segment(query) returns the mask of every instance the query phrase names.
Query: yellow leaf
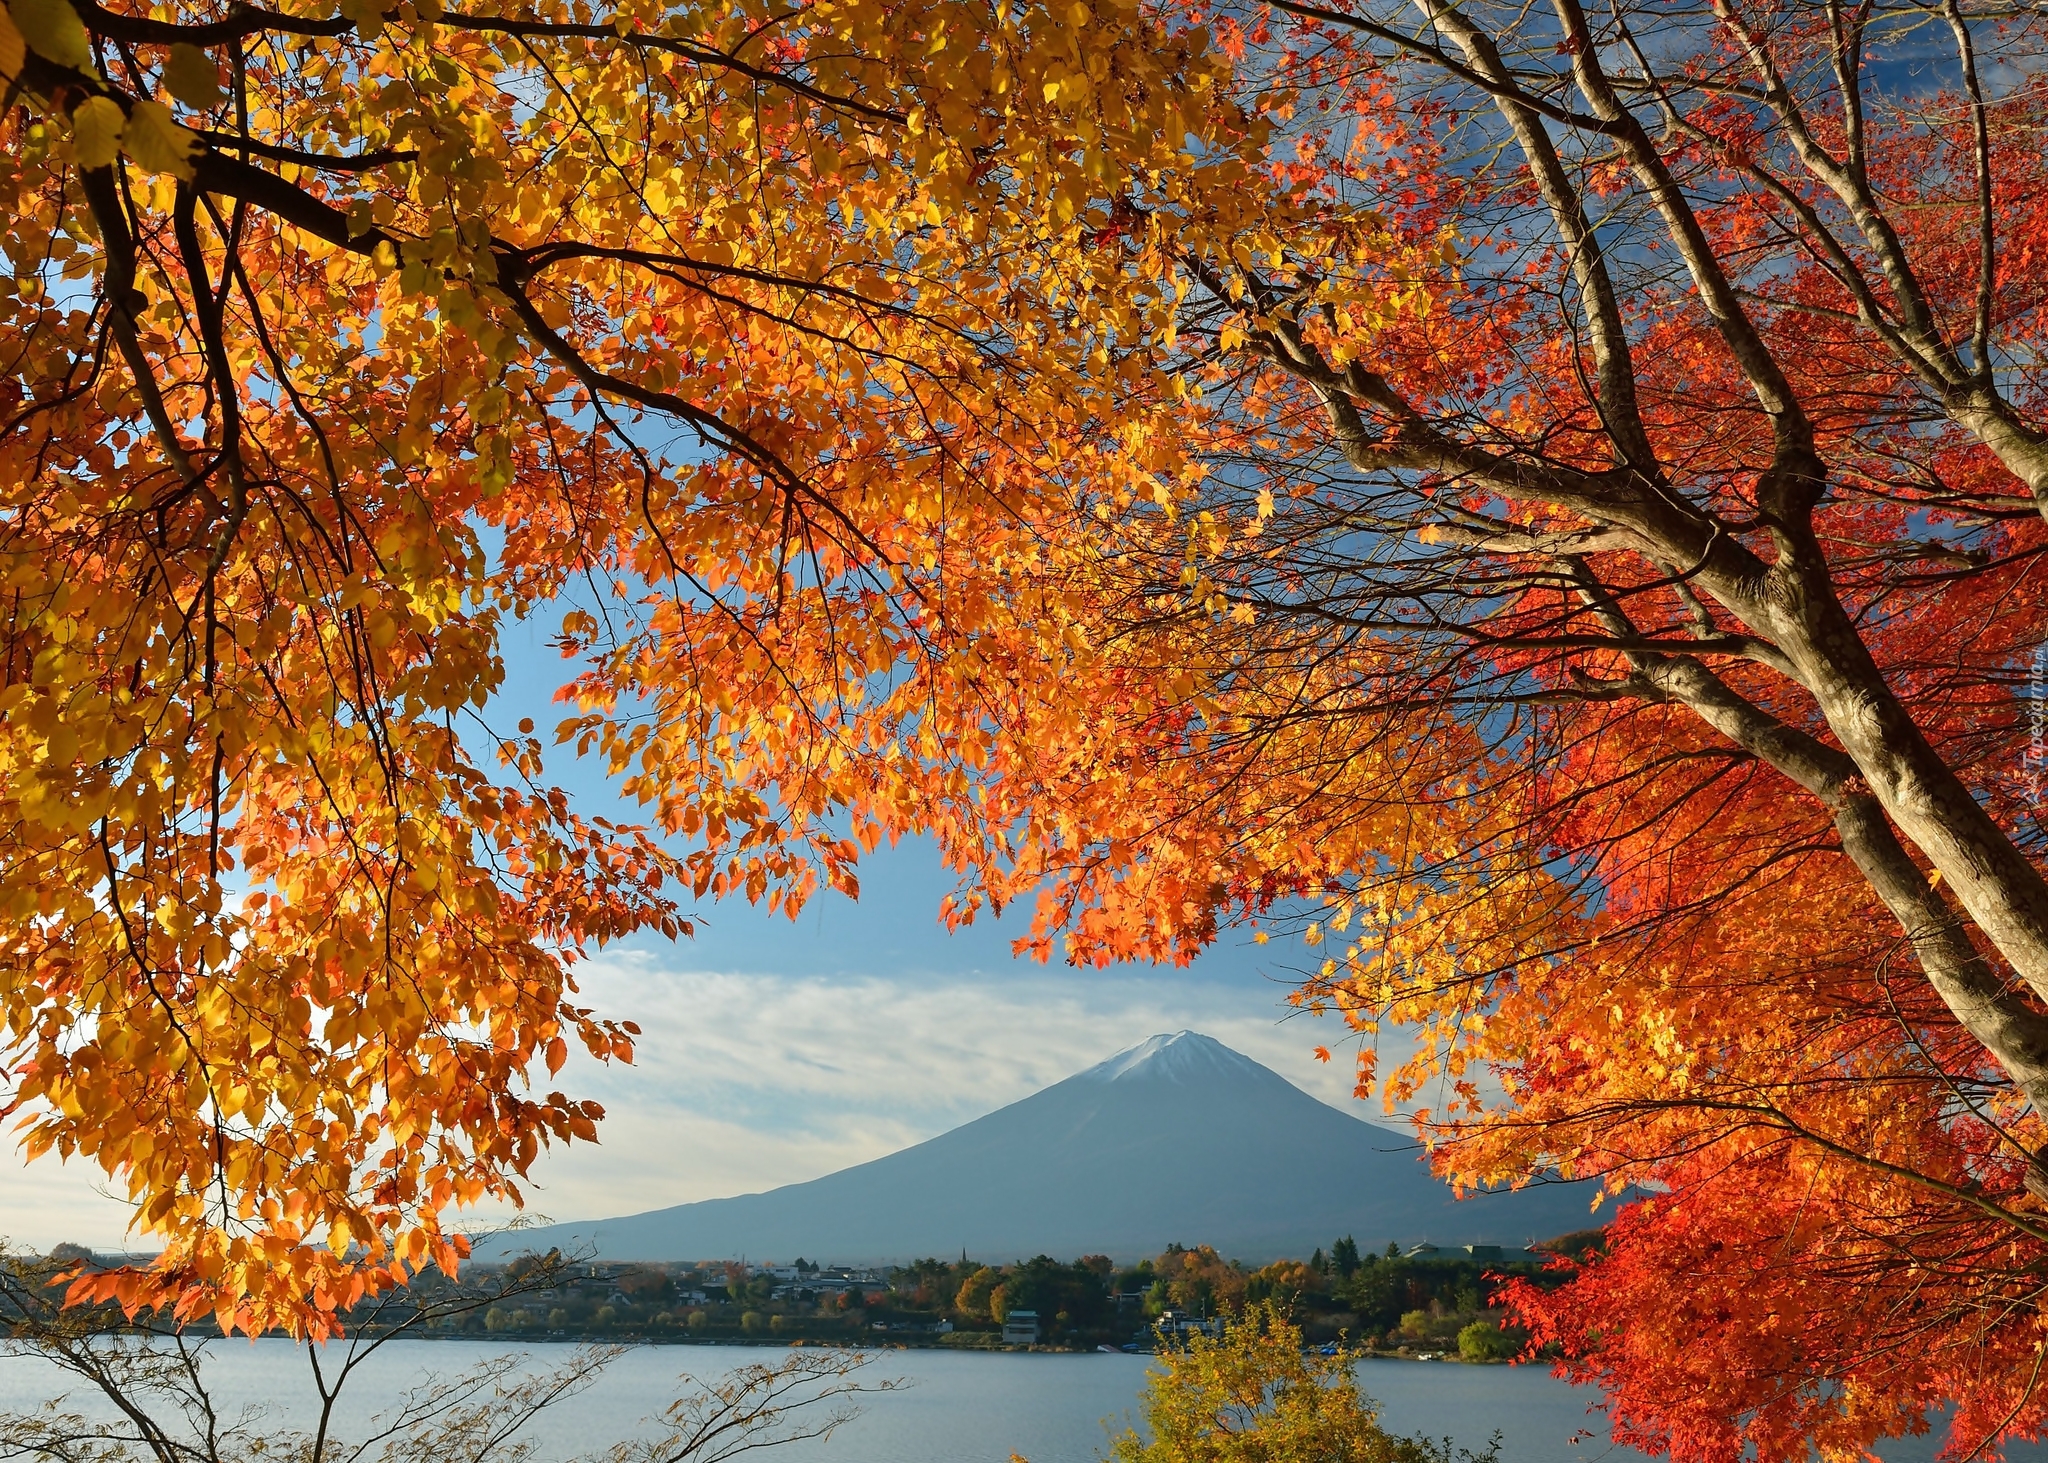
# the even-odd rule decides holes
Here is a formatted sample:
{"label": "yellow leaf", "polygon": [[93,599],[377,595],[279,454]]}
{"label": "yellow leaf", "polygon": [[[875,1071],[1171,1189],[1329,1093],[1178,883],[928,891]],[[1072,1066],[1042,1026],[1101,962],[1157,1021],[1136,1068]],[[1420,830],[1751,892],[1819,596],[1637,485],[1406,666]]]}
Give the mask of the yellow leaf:
{"label": "yellow leaf", "polygon": [[373,41],[381,35],[384,25],[384,15],[381,0],[341,0],[339,7],[340,13],[355,27],[364,39]]}
{"label": "yellow leaf", "polygon": [[196,134],[178,124],[162,103],[143,101],[135,104],[121,137],[121,149],[145,170],[168,173],[187,181],[195,174],[189,157],[198,144]]}
{"label": "yellow leaf", "polygon": [[0,77],[12,79],[20,74],[26,53],[26,43],[5,5],[0,3]]}
{"label": "yellow leaf", "polygon": [[111,99],[95,96],[88,99],[72,112],[74,150],[80,167],[89,170],[109,166],[119,154],[121,133],[126,120],[119,106]]}
{"label": "yellow leaf", "polygon": [[203,110],[216,106],[223,98],[216,64],[207,52],[194,45],[179,43],[173,45],[162,73],[163,83],[173,96],[190,107]]}
{"label": "yellow leaf", "polygon": [[82,71],[92,72],[90,43],[81,19],[67,0],[7,0],[13,23],[29,48],[50,61]]}

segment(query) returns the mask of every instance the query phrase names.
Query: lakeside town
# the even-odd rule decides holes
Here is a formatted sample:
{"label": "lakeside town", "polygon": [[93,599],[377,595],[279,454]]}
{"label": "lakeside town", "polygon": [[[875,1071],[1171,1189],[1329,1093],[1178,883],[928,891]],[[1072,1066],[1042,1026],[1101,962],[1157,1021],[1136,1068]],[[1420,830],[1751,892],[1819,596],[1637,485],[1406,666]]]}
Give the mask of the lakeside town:
{"label": "lakeside town", "polygon": [[[489,1338],[506,1342],[719,1343],[947,1348],[958,1350],[1148,1351],[1219,1333],[1226,1318],[1266,1301],[1293,1317],[1308,1345],[1342,1344],[1373,1354],[1483,1362],[1520,1354],[1525,1340],[1507,1321],[1500,1294],[1512,1284],[1546,1285],[1546,1265],[1598,1244],[1597,1230],[1527,1249],[1480,1244],[1362,1249],[1348,1235],[1302,1259],[1281,1259],[1256,1267],[1226,1258],[1211,1246],[1170,1244],[1155,1257],[1124,1265],[1098,1253],[1064,1263],[1043,1255],[1009,1264],[930,1258],[899,1266],[855,1266],[810,1261],[755,1265],[740,1260],[663,1263],[565,1257],[558,1251],[463,1267],[458,1280],[424,1273],[406,1290],[363,1303],[349,1320],[368,1333],[402,1331],[417,1338]],[[54,1269],[100,1263],[80,1246],[61,1246],[48,1258]]]}

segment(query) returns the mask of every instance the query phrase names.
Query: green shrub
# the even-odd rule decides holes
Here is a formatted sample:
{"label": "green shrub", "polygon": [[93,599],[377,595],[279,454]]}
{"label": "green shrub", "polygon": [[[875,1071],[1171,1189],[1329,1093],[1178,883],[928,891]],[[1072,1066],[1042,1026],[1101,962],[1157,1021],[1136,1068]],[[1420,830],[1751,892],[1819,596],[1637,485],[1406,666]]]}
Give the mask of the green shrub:
{"label": "green shrub", "polygon": [[1495,1321],[1477,1320],[1461,1329],[1457,1339],[1460,1356],[1469,1361],[1488,1361],[1509,1359],[1519,1352],[1520,1346],[1517,1340],[1502,1329]]}

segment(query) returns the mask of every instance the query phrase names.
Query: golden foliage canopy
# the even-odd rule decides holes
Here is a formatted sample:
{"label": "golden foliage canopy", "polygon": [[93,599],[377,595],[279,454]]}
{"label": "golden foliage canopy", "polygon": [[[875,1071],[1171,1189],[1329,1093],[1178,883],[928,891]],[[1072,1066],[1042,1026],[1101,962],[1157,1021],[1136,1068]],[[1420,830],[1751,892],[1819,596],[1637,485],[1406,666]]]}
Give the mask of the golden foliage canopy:
{"label": "golden foliage canopy", "polygon": [[[458,1260],[448,1206],[507,1196],[545,1144],[593,1136],[597,1106],[526,1082],[577,1045],[626,1060],[635,1029],[576,1003],[575,961],[633,931],[686,931],[685,899],[736,892],[792,912],[821,880],[851,890],[858,849],[910,827],[938,825],[959,857],[1002,841],[1024,803],[981,804],[994,751],[986,707],[1019,676],[1033,704],[1004,745],[1086,726],[1063,677],[1092,663],[1076,622],[1096,557],[1064,524],[1078,501],[1173,500],[1189,456],[1163,411],[1185,387],[1135,346],[1172,329],[1190,258],[1343,246],[1314,213],[1258,197],[1262,123],[1228,94],[1226,64],[1187,18],[1124,3],[542,4],[104,7],[91,0],[10,0],[0,19],[4,122],[0,406],[0,920],[7,1112],[41,1151],[97,1163],[136,1201],[138,1231],[167,1245],[154,1271],[81,1279],[81,1292],[216,1314],[225,1326],[310,1326],[422,1264]],[[544,776],[544,732],[489,722],[506,621],[548,610],[583,671],[556,739],[600,758],[654,814],[653,831],[582,816]]]}

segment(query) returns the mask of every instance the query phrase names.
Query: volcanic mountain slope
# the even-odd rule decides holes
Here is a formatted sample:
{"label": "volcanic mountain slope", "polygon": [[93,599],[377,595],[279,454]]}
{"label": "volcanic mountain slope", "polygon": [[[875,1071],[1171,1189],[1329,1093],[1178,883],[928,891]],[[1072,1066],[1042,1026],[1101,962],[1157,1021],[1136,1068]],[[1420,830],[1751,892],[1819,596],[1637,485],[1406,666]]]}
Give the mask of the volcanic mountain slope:
{"label": "volcanic mountain slope", "polygon": [[1353,1118],[1307,1095],[1274,1072],[1205,1035],[1184,1031],[1155,1037],[1016,1103],[911,1148],[804,1183],[617,1218],[520,1231],[478,1251],[480,1257],[554,1245],[619,1260],[792,1259],[800,1255],[835,1263],[893,1262],[962,1252],[986,1260],[1104,1253],[1121,1260],[1157,1253],[1169,1243],[1208,1244],[1248,1263],[1307,1252],[1347,1232],[1374,1249],[1390,1241],[1517,1245],[1589,1226],[1589,1185],[1545,1185],[1459,1200],[1429,1172],[1405,1134]]}

